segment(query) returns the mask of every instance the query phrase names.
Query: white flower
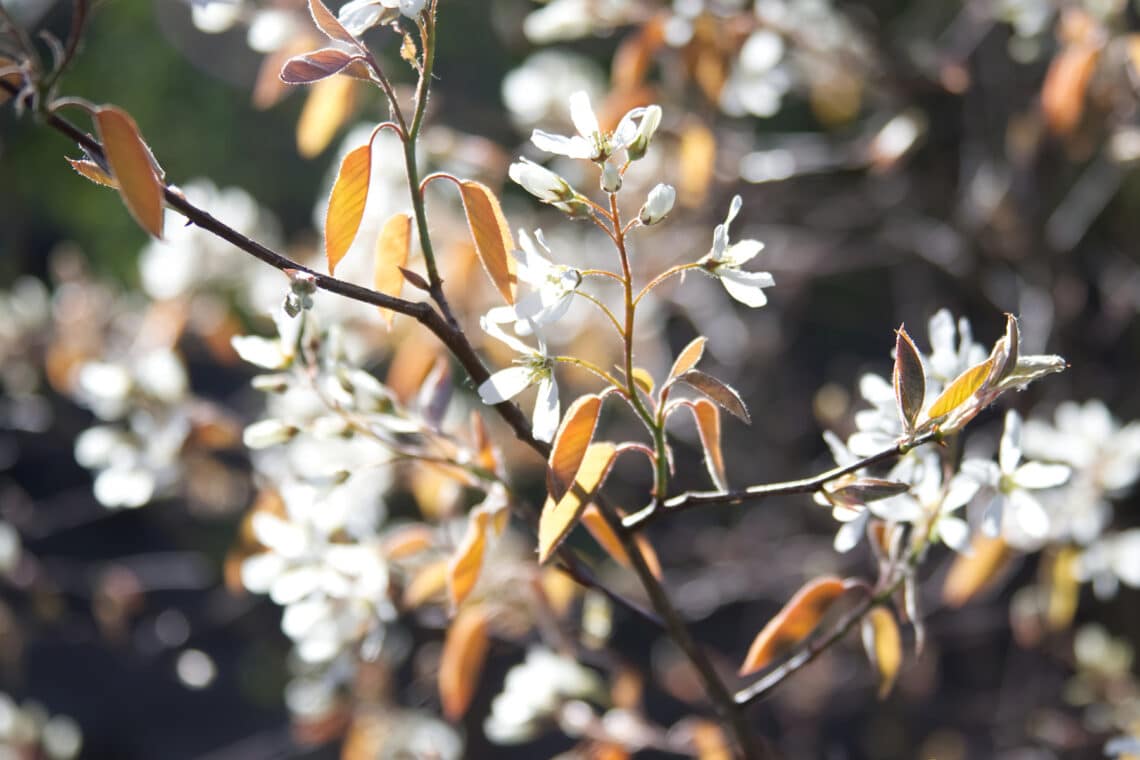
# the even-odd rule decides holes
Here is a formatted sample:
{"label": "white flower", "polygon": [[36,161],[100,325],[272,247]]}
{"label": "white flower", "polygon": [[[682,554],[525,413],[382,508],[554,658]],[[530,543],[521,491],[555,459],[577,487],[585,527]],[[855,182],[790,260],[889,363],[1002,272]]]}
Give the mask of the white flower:
{"label": "white flower", "polygon": [[537,735],[544,721],[550,720],[561,705],[570,699],[597,698],[605,693],[603,687],[596,674],[572,659],[560,656],[544,649],[530,649],[523,663],[512,668],[507,674],[502,692],[493,699],[490,714],[484,723],[484,731],[490,740],[499,744],[515,744],[527,741]]}
{"label": "white flower", "polygon": [[676,198],[676,191],[672,186],[665,184],[658,184],[650,192],[646,202],[640,211],[639,218],[643,225],[650,226],[658,223],[664,219],[672,209]]}
{"label": "white flower", "polygon": [[1057,487],[1066,482],[1072,472],[1067,465],[1042,463],[1033,461],[1021,463],[1022,422],[1020,415],[1012,409],[1006,414],[1005,428],[1001,439],[997,464],[989,460],[967,459],[962,465],[961,471],[978,482],[991,495],[982,512],[982,531],[992,537],[1001,533],[1006,540],[1014,545],[1031,546],[1048,536],[1050,525],[1049,516],[1038,499],[1028,491]]}
{"label": "white flower", "polygon": [[481,319],[481,326],[488,334],[505,343],[521,355],[514,366],[496,372],[479,386],[478,393],[485,404],[497,404],[509,400],[531,385],[538,384],[538,393],[532,419],[532,431],[535,439],[550,442],[556,432],[560,416],[560,405],[557,385],[553,372],[553,361],[548,353],[547,344],[532,322],[530,326],[538,343],[538,349],[530,347],[517,338],[506,333],[499,325],[515,320],[515,310],[511,307],[499,307],[492,310]]}
{"label": "white flower", "polygon": [[[638,137],[641,132],[638,120],[645,121],[647,108],[638,108],[628,111],[612,134],[602,131],[586,91],[578,91],[570,96],[570,118],[578,134],[573,136],[556,135],[537,129],[533,131],[531,141],[541,150],[558,155],[587,160],[604,160],[618,151],[627,149]],[[653,124],[647,124],[645,128],[651,137]],[[660,116],[658,107],[656,118],[659,123]]]}
{"label": "white flower", "polygon": [[534,240],[521,228],[519,234],[521,249],[514,252],[519,265],[517,275],[519,280],[536,289],[519,300],[514,307],[515,318],[524,324],[531,323],[540,326],[555,322],[563,316],[569,308],[573,294],[582,281],[582,274],[576,269],[568,266],[555,264],[550,261],[551,252],[541,230],[536,230]]}
{"label": "white flower", "polygon": [[757,240],[744,240],[733,244],[729,244],[729,227],[742,207],[742,198],[738,195],[733,198],[725,222],[715,228],[712,248],[701,263],[706,271],[720,279],[726,290],[737,301],[754,308],[762,306],[768,301],[762,289],[775,285],[770,273],[745,271],[740,268],[757,255],[765,247]]}
{"label": "white flower", "polygon": [[637,160],[643,157],[660,124],[662,116],[662,109],[656,105],[650,105],[644,109],[636,134],[627,149],[630,160]]}

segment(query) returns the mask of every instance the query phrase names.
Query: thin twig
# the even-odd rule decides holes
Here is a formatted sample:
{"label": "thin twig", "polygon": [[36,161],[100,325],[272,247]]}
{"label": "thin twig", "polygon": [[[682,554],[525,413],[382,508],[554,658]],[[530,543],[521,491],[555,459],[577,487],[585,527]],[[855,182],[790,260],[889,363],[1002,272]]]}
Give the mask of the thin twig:
{"label": "thin twig", "polygon": [[851,464],[840,466],[814,476],[798,480],[750,486],[744,489],[728,491],[690,491],[672,497],[659,504],[654,504],[623,519],[623,526],[628,531],[637,531],[663,517],[698,507],[719,504],[737,504],[773,496],[807,493],[813,493],[835,479],[862,469],[891,460],[903,455],[912,449],[942,439],[939,431],[933,430],[919,436],[908,442],[903,442]]}

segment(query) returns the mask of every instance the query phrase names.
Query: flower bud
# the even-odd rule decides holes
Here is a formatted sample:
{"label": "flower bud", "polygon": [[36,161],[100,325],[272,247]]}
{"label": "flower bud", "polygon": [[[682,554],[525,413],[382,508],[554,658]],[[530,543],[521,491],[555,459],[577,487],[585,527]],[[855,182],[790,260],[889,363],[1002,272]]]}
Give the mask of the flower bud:
{"label": "flower bud", "polygon": [[602,165],[601,182],[601,189],[607,193],[616,193],[622,188],[622,177],[618,167],[608,162]]}
{"label": "flower bud", "polygon": [[639,217],[642,224],[648,226],[658,223],[672,210],[676,196],[676,191],[672,186],[665,184],[658,184],[651,191],[646,202],[640,212]]}
{"label": "flower bud", "polygon": [[263,449],[289,441],[297,434],[298,429],[294,426],[277,419],[265,419],[247,426],[243,432],[243,442],[249,449]]}
{"label": "flower bud", "polygon": [[644,156],[654,135],[658,128],[662,117],[662,109],[656,105],[650,105],[645,110],[640,122],[636,136],[627,148],[629,160],[638,160]]}
{"label": "flower bud", "polygon": [[575,192],[562,177],[540,165],[525,159],[510,165],[509,172],[510,178],[540,200],[547,203],[552,203],[568,201],[575,197]]}

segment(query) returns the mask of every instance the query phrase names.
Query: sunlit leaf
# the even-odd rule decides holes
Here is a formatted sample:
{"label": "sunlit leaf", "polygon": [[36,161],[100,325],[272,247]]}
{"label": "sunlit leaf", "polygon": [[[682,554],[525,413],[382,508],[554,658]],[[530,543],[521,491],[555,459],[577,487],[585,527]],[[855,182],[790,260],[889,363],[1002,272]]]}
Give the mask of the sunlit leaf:
{"label": "sunlit leaf", "polygon": [[517,283],[516,263],[512,253],[515,247],[511,233],[497,197],[486,185],[473,181],[463,181],[460,186],[467,219],[479,259],[486,273],[507,303],[514,303]]}
{"label": "sunlit leaf", "polygon": [[390,560],[399,560],[408,558],[433,547],[435,542],[435,534],[432,528],[427,525],[417,523],[400,527],[388,532],[384,537],[381,549],[384,556]]}
{"label": "sunlit leaf", "polygon": [[1100,56],[1100,47],[1078,43],[1064,46],[1054,58],[1045,77],[1041,93],[1041,106],[1046,125],[1053,134],[1063,136],[1072,134],[1080,124],[1085,108],[1086,95]]}
{"label": "sunlit leaf", "polygon": [[319,41],[309,34],[303,34],[292,38],[281,47],[265,56],[259,65],[251,96],[251,103],[257,110],[266,110],[281,100],[292,89],[281,80],[281,71],[287,61],[291,58],[309,51]]}
{"label": "sunlit leaf", "polygon": [[548,497],[541,513],[539,525],[539,560],[542,564],[549,559],[569,533],[608,475],[616,454],[616,446],[609,442],[597,442],[588,447],[572,486],[558,502]]}
{"label": "sunlit leaf", "polygon": [[715,136],[709,128],[699,123],[694,123],[681,133],[678,162],[679,168],[678,196],[682,204],[689,207],[696,207],[704,202],[713,179],[716,162],[717,145]]}
{"label": "sunlit leaf", "polygon": [[640,390],[647,395],[653,394],[654,384],[653,377],[646,369],[639,367],[634,367],[632,371],[633,381]]}
{"label": "sunlit leaf", "polygon": [[1045,565],[1048,573],[1048,594],[1046,608],[1046,619],[1049,629],[1053,631],[1063,631],[1071,625],[1078,607],[1080,588],[1080,582],[1077,574],[1080,551],[1072,547],[1063,547],[1056,552]]}
{"label": "sunlit leaf", "polygon": [[676,378],[695,367],[703,355],[704,349],[707,342],[707,338],[703,336],[698,336],[687,345],[678,355],[669,373],[669,379]]}
{"label": "sunlit leaf", "polygon": [[104,106],[95,111],[96,125],[108,164],[117,183],[119,192],[130,213],[143,229],[155,237],[162,238],[164,210],[164,189],[149,149],[142,140],[136,124],[129,114],[113,106]]}
{"label": "sunlit leaf", "polygon": [[467,530],[464,538],[451,560],[448,571],[448,586],[450,599],[453,607],[458,607],[466,598],[474,587],[481,572],[486,544],[486,529],[490,514],[481,510],[476,510],[469,515]]}
{"label": "sunlit leaf", "polygon": [[437,343],[426,340],[426,334],[420,339],[401,340],[389,365],[385,380],[385,384],[403,404],[416,397],[425,379],[431,371],[441,353]]}
{"label": "sunlit leaf", "polygon": [[907,492],[910,488],[909,484],[875,478],[857,478],[847,481],[842,481],[838,487],[825,486],[824,490],[830,503],[848,506],[860,506],[870,502],[889,498]]}
{"label": "sunlit leaf", "polygon": [[572,484],[592,439],[595,431],[602,400],[600,396],[589,394],[576,399],[567,410],[553,441],[546,475],[548,492],[553,499],[560,500]]}
{"label": "sunlit leaf", "polygon": [[723,408],[747,424],[750,423],[750,417],[746,407],[738,392],[727,384],[711,375],[695,369],[690,369],[677,377],[678,381],[683,382],[704,394]]}
{"label": "sunlit leaf", "polygon": [[441,653],[438,680],[443,713],[448,719],[457,720],[465,713],[476,690],[489,646],[487,615],[481,607],[469,607],[461,610],[449,627]]}
{"label": "sunlit leaf", "polygon": [[894,616],[887,608],[875,607],[869,611],[862,621],[862,639],[869,659],[878,672],[879,678],[878,698],[884,699],[892,690],[902,663],[902,644],[900,631]]}
{"label": "sunlit leaf", "polygon": [[[374,267],[373,286],[376,291],[394,297],[400,297],[404,281],[403,267],[407,264],[411,242],[412,219],[408,214],[398,213],[386,222],[377,241]],[[390,329],[396,313],[387,309],[380,309]]]}
{"label": "sunlit leaf", "polygon": [[[590,503],[583,512],[580,519],[582,523],[608,555],[624,567],[631,568],[631,561],[617,534],[613,530],[596,504]],[[661,566],[655,551],[643,534],[638,534],[635,538],[639,551],[655,577],[661,578]]]}
{"label": "sunlit leaf", "polygon": [[912,433],[923,405],[925,393],[925,374],[920,354],[903,326],[897,332],[895,361],[893,371],[893,383],[898,409],[905,428],[908,434]]}
{"label": "sunlit leaf", "polygon": [[118,186],[114,178],[106,173],[97,163],[88,159],[77,159],[67,158],[67,160],[74,170],[87,179],[98,184],[108,187],[117,189]]}
{"label": "sunlit leaf", "polygon": [[370,143],[356,148],[346,155],[341,165],[331,193],[326,217],[325,240],[325,252],[330,274],[335,273],[335,269],[352,244],[362,219],[367,199],[371,174],[372,147]]}
{"label": "sunlit leaf", "polygon": [[727,489],[725,466],[721,445],[721,427],[718,407],[706,399],[698,399],[691,406],[696,422],[699,435],[704,452],[706,465],[715,486],[722,491]]}
{"label": "sunlit leaf", "polygon": [[815,579],[801,588],[796,594],[762,630],[754,640],[739,671],[739,675],[745,676],[762,669],[806,638],[815,629],[831,606],[847,590],[844,582],[838,577],[827,576]]}
{"label": "sunlit leaf", "polygon": [[542,568],[542,574],[540,579],[542,590],[551,609],[558,615],[564,615],[570,610],[570,606],[582,589],[575,580],[561,569],[556,567]]}
{"label": "sunlit leaf", "polygon": [[933,403],[927,413],[930,419],[936,419],[950,413],[966,402],[983,386],[990,374],[993,365],[992,359],[988,359],[964,371],[953,381],[946,388]]}
{"label": "sunlit leaf", "polygon": [[961,607],[981,592],[991,586],[1002,573],[1013,557],[1013,553],[1005,542],[999,538],[992,538],[979,534],[973,540],[970,554],[956,556],[944,582],[942,594],[943,600],[950,607]]}
{"label": "sunlit leaf", "polygon": [[317,82],[311,87],[297,124],[296,137],[298,151],[303,157],[312,158],[324,151],[338,131],[345,123],[352,113],[355,102],[356,82],[351,77],[332,77]]}
{"label": "sunlit leaf", "polygon": [[443,596],[447,588],[449,573],[449,562],[445,560],[439,560],[418,569],[404,590],[402,597],[402,605],[409,609],[415,609],[427,602]]}
{"label": "sunlit leaf", "polygon": [[309,84],[343,73],[362,79],[369,79],[368,70],[363,58],[335,48],[328,48],[292,57],[283,66],[280,73],[280,80],[287,84]]}
{"label": "sunlit leaf", "polygon": [[347,43],[354,47],[358,47],[358,42],[344,27],[337,18],[325,5],[321,0],[309,0],[309,9],[312,17],[318,28],[331,39]]}

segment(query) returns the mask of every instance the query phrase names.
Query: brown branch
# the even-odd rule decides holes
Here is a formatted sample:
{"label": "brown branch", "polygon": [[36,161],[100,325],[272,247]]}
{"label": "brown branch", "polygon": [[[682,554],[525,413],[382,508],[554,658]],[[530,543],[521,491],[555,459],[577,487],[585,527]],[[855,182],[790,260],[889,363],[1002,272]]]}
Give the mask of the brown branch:
{"label": "brown branch", "polygon": [[941,435],[936,429],[919,436],[908,442],[903,442],[851,464],[840,466],[814,476],[798,480],[751,486],[740,490],[687,492],[674,496],[660,503],[653,503],[641,511],[628,515],[622,522],[626,531],[637,531],[663,517],[698,507],[719,504],[737,504],[779,495],[813,493],[835,479],[867,467],[889,461],[905,454],[912,449],[940,439]]}

